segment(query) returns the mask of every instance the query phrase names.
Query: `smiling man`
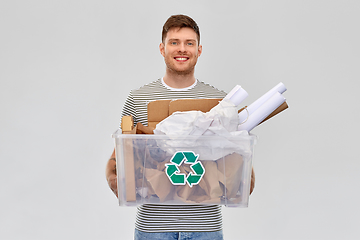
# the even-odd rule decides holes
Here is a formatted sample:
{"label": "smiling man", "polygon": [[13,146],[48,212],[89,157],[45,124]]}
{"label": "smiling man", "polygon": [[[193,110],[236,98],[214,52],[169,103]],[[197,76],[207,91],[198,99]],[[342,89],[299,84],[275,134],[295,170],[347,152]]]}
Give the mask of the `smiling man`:
{"label": "smiling man", "polygon": [[[210,85],[196,79],[194,75],[196,63],[202,52],[202,47],[200,44],[200,34],[199,29],[195,21],[190,17],[183,15],[173,15],[164,23],[162,34],[162,41],[159,46],[160,52],[164,58],[166,66],[166,71],[164,77],[139,88],[131,91],[126,100],[123,109],[122,115],[133,115],[135,125],[139,122],[147,126],[147,103],[154,100],[167,99],[202,98],[223,98],[227,94]],[[181,205],[145,204],[138,207],[138,211],[135,226],[135,240],[143,240],[159,239],[163,240],[172,239],[223,240],[221,207],[217,205]],[[115,153],[114,151],[106,167],[106,175],[108,183],[113,192],[117,195],[116,174],[116,164]]]}
{"label": "smiling man", "polygon": [[165,75],[163,78],[164,82],[168,85],[180,88],[186,87],[192,85],[195,81],[194,72],[198,57],[200,56],[202,51],[202,47],[199,42],[199,35],[192,28],[186,27],[173,27],[167,31],[166,35],[159,47],[161,53],[164,58],[167,67]]}

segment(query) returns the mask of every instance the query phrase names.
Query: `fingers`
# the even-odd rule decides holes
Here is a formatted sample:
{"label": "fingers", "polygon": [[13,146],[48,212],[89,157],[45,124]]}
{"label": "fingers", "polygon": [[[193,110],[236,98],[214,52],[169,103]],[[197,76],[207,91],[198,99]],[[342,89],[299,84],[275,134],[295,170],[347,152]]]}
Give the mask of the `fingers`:
{"label": "fingers", "polygon": [[117,183],[117,179],[116,175],[113,176],[109,177],[108,182],[108,184],[110,188],[118,198]]}
{"label": "fingers", "polygon": [[253,191],[255,186],[255,173],[253,167],[252,169],[251,178],[250,193],[250,195]]}

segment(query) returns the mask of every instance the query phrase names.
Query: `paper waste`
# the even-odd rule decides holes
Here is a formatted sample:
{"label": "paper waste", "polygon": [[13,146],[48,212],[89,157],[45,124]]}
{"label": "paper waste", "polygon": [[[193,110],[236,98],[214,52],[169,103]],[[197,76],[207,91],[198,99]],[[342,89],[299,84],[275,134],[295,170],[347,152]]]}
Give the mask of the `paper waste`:
{"label": "paper waste", "polygon": [[[238,85],[234,87],[224,99],[217,105],[208,112],[204,113],[200,111],[175,112],[156,125],[154,133],[158,135],[179,136],[187,136],[191,135],[200,136],[223,136],[223,137],[247,135],[255,127],[281,105],[285,102],[285,98],[281,94],[287,90],[283,83],[280,83],[273,88],[249,106],[239,113],[237,107],[249,95],[246,91]],[[205,151],[200,155],[205,160],[214,160],[226,155],[236,152],[234,149],[238,149],[238,146],[232,148],[231,140],[225,138],[210,142],[214,147],[223,146],[226,151],[219,153]],[[250,147],[245,145],[240,154],[251,154]],[[198,141],[189,139],[186,144],[190,146],[196,146]],[[176,141],[170,141],[175,153]],[[167,144],[166,148],[172,147]]]}

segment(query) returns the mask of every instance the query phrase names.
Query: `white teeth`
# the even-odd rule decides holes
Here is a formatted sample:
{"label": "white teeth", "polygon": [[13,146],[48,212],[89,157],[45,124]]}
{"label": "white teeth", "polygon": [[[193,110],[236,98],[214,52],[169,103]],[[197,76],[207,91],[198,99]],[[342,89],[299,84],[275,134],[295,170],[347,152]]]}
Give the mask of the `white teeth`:
{"label": "white teeth", "polygon": [[176,60],[187,60],[187,58],[176,58]]}

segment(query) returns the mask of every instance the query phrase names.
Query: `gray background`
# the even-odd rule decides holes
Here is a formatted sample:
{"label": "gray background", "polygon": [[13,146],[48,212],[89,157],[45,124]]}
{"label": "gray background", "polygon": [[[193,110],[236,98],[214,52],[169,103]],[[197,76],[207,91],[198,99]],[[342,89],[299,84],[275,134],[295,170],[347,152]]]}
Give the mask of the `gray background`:
{"label": "gray background", "polygon": [[1,115],[0,154],[1,163],[0,172],[1,201],[0,210],[0,239],[132,239],[136,208],[120,208],[113,193],[108,189],[104,173],[105,165],[113,149],[112,133],[118,128],[122,106],[129,91],[163,76],[165,66],[158,49],[161,38],[161,26],[170,15],[182,13],[192,16],[200,26],[203,49],[196,71],[196,77],[227,91],[239,83],[250,95],[243,104],[251,103],[279,82],[283,82],[289,90],[284,93],[290,108],[253,131],[259,138],[255,150],[256,187],[247,209],[223,208],[225,239],[356,239],[359,235],[359,158],[357,153],[359,131],[358,90],[360,54],[359,42],[360,2],[355,0],[249,1],[140,1],[81,1],[13,0],[0,2],[0,111]]}

